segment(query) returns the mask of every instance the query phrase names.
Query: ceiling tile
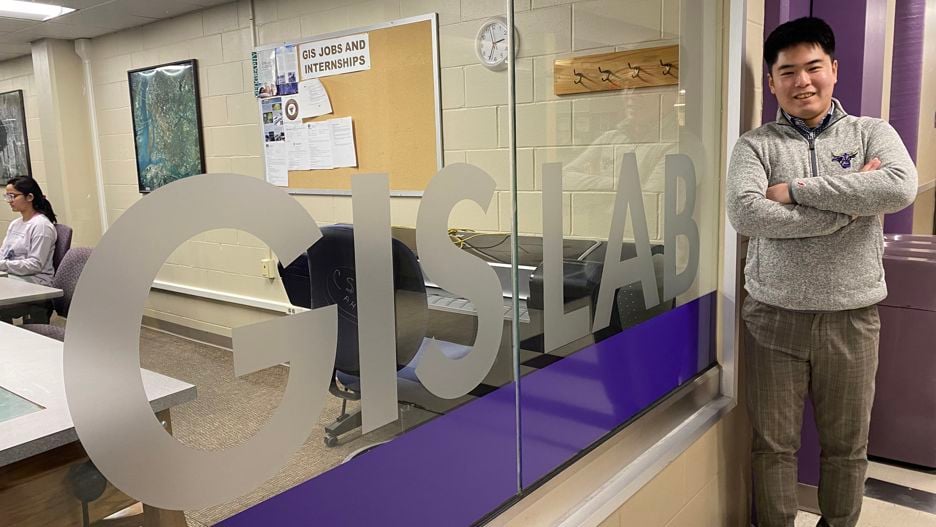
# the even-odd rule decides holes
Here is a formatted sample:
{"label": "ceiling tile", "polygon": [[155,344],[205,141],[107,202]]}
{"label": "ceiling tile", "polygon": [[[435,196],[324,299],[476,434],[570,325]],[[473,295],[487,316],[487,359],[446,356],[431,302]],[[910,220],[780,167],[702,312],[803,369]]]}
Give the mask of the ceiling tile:
{"label": "ceiling tile", "polygon": [[66,7],[69,7],[75,9],[84,9],[100,5],[117,3],[118,5],[121,0],[44,0],[48,3],[52,3]]}
{"label": "ceiling tile", "polygon": [[11,32],[16,31],[37,25],[42,22],[27,20],[15,19],[0,17],[0,32]]}
{"label": "ceiling tile", "polygon": [[3,50],[3,45],[12,45],[18,54],[29,54],[28,43],[43,38],[75,39],[80,38],[91,38],[122,29],[141,26],[159,19],[174,17],[186,13],[200,10],[208,6],[227,3],[232,0],[57,0],[57,4],[78,9],[78,11],[46,22],[27,21],[0,17],[0,54],[14,53]]}
{"label": "ceiling tile", "polygon": [[187,0],[191,3],[197,4],[205,7],[214,6],[224,4],[231,3],[235,0]]}
{"label": "ceiling tile", "polygon": [[23,44],[14,44],[0,43],[0,53],[5,55],[12,54],[16,56],[27,54],[31,54],[31,45],[27,43]]}
{"label": "ceiling tile", "polygon": [[122,12],[132,15],[150,18],[169,18],[193,11],[202,9],[204,7],[197,4],[185,1],[177,0],[123,0],[118,4],[109,4],[108,7],[119,8]]}
{"label": "ceiling tile", "polygon": [[106,28],[96,28],[88,26],[76,26],[65,24],[56,23],[51,21],[39,24],[36,26],[0,37],[0,43],[5,42],[30,42],[44,38],[51,38],[67,40],[71,40],[81,38],[91,38],[113,31]]}
{"label": "ceiling tile", "polygon": [[54,19],[54,22],[71,25],[88,26],[97,28],[122,29],[148,24],[156,20],[155,18],[149,18],[137,16],[125,13],[122,10],[111,5],[104,5],[74,12]]}

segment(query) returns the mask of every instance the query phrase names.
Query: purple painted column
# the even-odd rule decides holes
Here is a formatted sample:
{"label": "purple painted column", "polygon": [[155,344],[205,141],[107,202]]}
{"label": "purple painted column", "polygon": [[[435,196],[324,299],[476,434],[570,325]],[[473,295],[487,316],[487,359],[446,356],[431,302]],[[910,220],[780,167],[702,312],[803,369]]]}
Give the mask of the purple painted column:
{"label": "purple painted column", "polygon": [[[813,0],[812,15],[824,19],[832,28],[836,37],[836,58],[838,62],[838,82],[835,89],[835,97],[839,99],[846,111],[853,115],[880,117],[883,92],[883,80],[884,41],[886,25],[886,0]],[[819,478],[820,449],[811,401],[807,401],[799,455],[799,479],[801,483],[818,486]]]}
{"label": "purple painted column", "polygon": [[[779,25],[790,20],[810,15],[810,0],[765,0],[763,41]],[[763,98],[762,123],[775,121],[778,106],[776,99],[769,91],[766,66],[762,61],[763,75]]]}
{"label": "purple painted column", "polygon": [[883,72],[886,7],[886,0],[813,0],[812,15],[825,20],[832,28],[836,37],[836,58],[838,62],[838,82],[835,89],[835,97],[839,99],[847,112],[853,115],[880,117],[883,91]]}
{"label": "purple painted column", "polygon": [[[896,5],[890,110],[890,122],[900,135],[914,162],[917,158],[918,128],[920,114],[924,27],[926,0],[899,0]],[[913,205],[897,213],[885,216],[884,230],[888,233],[911,233],[913,224]]]}
{"label": "purple painted column", "polygon": [[[814,420],[811,401],[807,401],[805,410],[801,435],[801,446],[798,457],[799,482],[818,487],[819,475],[819,459],[820,451],[818,441],[818,434]],[[765,0],[765,12],[763,41],[779,25],[790,20],[811,15],[811,0]],[[764,71],[763,84],[764,90],[762,119],[763,123],[775,121],[778,108],[777,100],[769,91],[766,64],[763,64]]]}

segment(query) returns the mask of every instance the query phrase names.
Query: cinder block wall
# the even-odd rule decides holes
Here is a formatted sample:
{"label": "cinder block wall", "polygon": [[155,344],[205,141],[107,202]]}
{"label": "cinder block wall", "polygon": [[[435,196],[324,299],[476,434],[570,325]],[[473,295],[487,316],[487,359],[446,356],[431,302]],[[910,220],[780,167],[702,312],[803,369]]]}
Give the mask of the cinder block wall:
{"label": "cinder block wall", "polygon": [[[40,122],[31,55],[0,62],[0,93],[16,90],[22,90],[26,119],[26,129],[33,176],[47,193],[46,179],[40,128]],[[19,215],[11,212],[8,207],[0,207],[0,232],[5,233],[10,221]]]}
{"label": "cinder block wall", "polygon": [[[590,53],[678,42],[679,0],[551,2],[517,2],[517,22],[520,38],[517,121],[520,230],[531,234],[541,231],[541,164],[550,161],[568,162],[563,201],[565,235],[602,238],[607,236],[619,162],[625,152],[636,152],[640,166],[650,239],[662,240],[663,155],[677,149],[676,87],[559,98],[552,93],[552,60],[574,53]],[[140,197],[137,188],[126,70],[195,57],[199,62],[199,80],[208,172],[234,172],[262,178],[264,169],[249,55],[251,48],[248,2],[241,1],[93,39],[91,66],[101,146],[107,211],[111,223]],[[445,161],[477,164],[497,180],[497,197],[485,213],[467,202],[454,209],[449,226],[489,231],[508,231],[510,226],[507,132],[507,72],[492,72],[478,64],[474,53],[475,37],[481,20],[504,14],[504,1],[441,0],[437,1],[379,0],[365,2],[258,0],[255,4],[258,44],[301,40],[321,34],[435,11],[440,13],[440,43]],[[201,234],[180,247],[160,272],[159,280],[269,300],[285,301],[280,283],[261,277],[260,260],[270,256],[265,244],[245,233],[225,230]],[[171,294],[153,293],[148,315],[229,336],[232,312],[244,309],[189,297],[183,301],[171,299]],[[349,196],[299,196],[299,200],[321,224],[353,220]],[[415,226],[419,198],[392,198],[390,219],[394,225]]]}

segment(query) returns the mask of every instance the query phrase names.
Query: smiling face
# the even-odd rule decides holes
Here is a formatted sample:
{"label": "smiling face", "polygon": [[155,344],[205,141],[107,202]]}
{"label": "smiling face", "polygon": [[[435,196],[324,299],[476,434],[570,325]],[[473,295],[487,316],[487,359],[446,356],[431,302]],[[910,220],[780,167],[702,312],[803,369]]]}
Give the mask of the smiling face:
{"label": "smiling face", "polygon": [[816,127],[829,110],[834,87],[837,81],[837,61],[833,59],[817,44],[803,43],[783,49],[779,53],[768,78],[770,91],[777,97],[779,105],[790,115],[801,118],[811,127]]}

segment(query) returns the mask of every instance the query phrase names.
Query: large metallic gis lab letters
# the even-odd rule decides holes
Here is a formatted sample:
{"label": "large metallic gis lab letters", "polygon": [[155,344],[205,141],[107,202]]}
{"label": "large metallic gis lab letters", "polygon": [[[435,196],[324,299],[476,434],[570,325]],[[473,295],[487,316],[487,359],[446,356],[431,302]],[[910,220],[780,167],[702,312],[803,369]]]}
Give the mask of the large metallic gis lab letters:
{"label": "large metallic gis lab letters", "polygon": [[397,420],[399,415],[396,368],[396,355],[388,344],[396,341],[394,290],[390,218],[389,179],[385,174],[352,176],[352,199],[354,234],[355,274],[357,301],[359,359],[361,382],[361,403],[362,433],[366,433]]}
{"label": "large metallic gis lab letters", "polygon": [[239,376],[284,362],[290,362],[289,380],[281,403],[263,427],[245,442],[223,450],[207,451],[187,446],[170,436],[155,418],[141,382],[139,349],[140,323],[153,281],[163,263],[181,243],[206,230],[226,228],[245,230],[266,242],[282,261],[292,261],[322,236],[314,220],[297,201],[278,188],[254,178],[229,174],[212,174],[189,178],[162,187],[131,206],[101,238],[81,275],[70,310],[64,352],[64,380],[69,409],[83,447],[108,480],[130,496],[160,508],[176,510],[201,508],[221,503],[253,490],[279,470],[305,441],[318,420],[333,369],[337,338],[337,312],[334,306],[233,329],[235,375]]}
{"label": "large metallic gis lab letters", "polygon": [[[322,236],[310,214],[285,191],[254,178],[230,174],[212,174],[184,179],[162,187],[129,208],[102,237],[81,275],[71,308],[65,343],[64,378],[69,409],[82,445],[107,479],[127,494],[155,507],[176,510],[210,507],[251,491],[282,468],[303,444],[318,421],[334,365],[337,340],[337,308],[333,306],[232,329],[235,375],[240,376],[285,362],[290,364],[289,380],[281,404],[257,434],[238,446],[211,452],[187,446],[171,437],[155,418],[141,383],[139,349],[140,323],[153,280],[171,253],[188,239],[209,229],[230,228],[249,232],[268,244],[281,261],[293,261]],[[436,283],[471,300],[478,310],[479,325],[473,348],[466,356],[454,361],[430,345],[416,372],[428,390],[443,398],[459,398],[478,385],[491,368],[502,336],[502,294],[496,275],[486,263],[453,246],[446,231],[451,208],[466,198],[485,208],[493,197],[495,181],[479,167],[459,165],[443,168],[427,188],[419,210],[417,238],[424,268]],[[359,175],[352,178],[362,383],[362,418],[365,433],[398,418],[395,355],[385,343],[394,341],[393,284],[387,175]]]}
{"label": "large metallic gis lab letters", "polygon": [[[623,156],[611,222],[593,326],[593,331],[598,331],[608,326],[610,322],[612,305],[617,289],[635,282],[641,282],[645,305],[647,309],[659,304],[659,298],[649,241],[649,236],[636,157],[635,153],[627,153]],[[628,211],[630,216],[637,255],[625,261],[620,261],[623,239]]]}
{"label": "large metallic gis lab letters", "polygon": [[[694,165],[691,158],[684,154],[674,154],[665,156],[664,237],[664,301],[671,300],[688,290],[697,276],[700,257],[700,243],[699,228],[693,217],[695,211],[697,182]],[[688,255],[686,266],[680,274],[676,275],[677,261],[677,236],[683,236],[687,239]],[[685,193],[685,201],[682,211],[677,213],[677,204],[679,193],[678,180],[682,181],[682,188]]]}
{"label": "large metallic gis lab letters", "polygon": [[[650,248],[642,191],[635,154],[629,153],[623,157],[600,285],[593,332],[609,326],[612,303],[616,289],[640,281],[646,309],[660,303]],[[664,301],[672,299],[689,289],[697,274],[699,261],[699,231],[693,215],[695,209],[696,177],[692,160],[686,154],[669,154],[665,158],[664,290]],[[590,313],[587,305],[566,314],[564,306],[562,248],[562,170],[561,163],[548,163],[543,165],[543,211],[557,211],[543,216],[544,288],[544,327],[546,352],[552,351],[588,334]],[[619,261],[628,211],[634,234],[637,256],[623,262]],[[688,262],[680,275],[676,273],[677,236],[684,236],[688,243]],[[680,179],[685,193],[685,203],[681,212],[676,212]]]}
{"label": "large metallic gis lab letters", "polygon": [[416,369],[417,376],[429,391],[440,397],[452,399],[465,395],[483,380],[495,361],[503,330],[503,296],[499,281],[494,270],[483,261],[456,247],[447,233],[448,218],[455,205],[464,200],[471,200],[486,211],[494,195],[496,183],[492,177],[478,167],[458,162],[445,167],[430,181],[419,207],[416,232],[421,266],[431,280],[446,290],[458,296],[469,299],[475,306],[478,319],[475,341],[468,354],[458,359],[451,359],[445,356],[436,345],[431,343]]}
{"label": "large metallic gis lab letters", "polygon": [[589,334],[590,310],[588,304],[569,313],[565,313],[564,304],[564,274],[562,252],[563,237],[562,192],[562,163],[544,163],[542,168],[543,180],[543,255],[544,297],[544,345],[547,353]]}
{"label": "large metallic gis lab letters", "polygon": [[[285,191],[254,178],[229,174],[210,174],[181,180],[160,188],[129,208],[102,237],[81,276],[70,311],[65,343],[64,376],[69,409],[82,444],[105,477],[127,494],[155,507],[178,510],[210,507],[251,491],[277,472],[303,444],[318,421],[334,365],[337,339],[337,308],[332,306],[233,329],[235,375],[240,376],[287,361],[290,365],[289,380],[280,405],[256,435],[231,448],[211,452],[187,446],[171,437],[155,418],[141,383],[139,349],[140,323],[154,278],[171,253],[188,239],[209,229],[230,228],[249,232],[267,243],[282,261],[293,261],[322,236],[311,215]],[[494,196],[495,180],[480,168],[465,164],[447,165],[431,180],[419,205],[416,234],[421,266],[433,283],[474,303],[478,319],[476,337],[470,352],[458,359],[449,358],[430,342],[415,372],[432,394],[451,399],[465,395],[485,379],[496,358],[503,332],[503,298],[499,280],[490,265],[453,245],[447,233],[449,214],[464,199],[486,210]],[[393,342],[395,329],[388,182],[387,175],[360,175],[352,177],[361,374],[363,426],[365,432],[398,419],[395,354],[384,343]],[[594,325],[596,330],[608,325],[615,289],[639,280],[648,307],[659,303],[635,156],[624,155]],[[698,263],[698,229],[694,221],[695,174],[690,159],[678,156],[666,156],[666,299],[681,293],[692,283]],[[546,340],[550,350],[589,332],[588,308],[564,314],[562,294],[562,215],[544,215]],[[561,210],[561,166],[544,166],[544,210]],[[628,211],[633,223],[638,256],[624,262],[618,261]],[[677,276],[673,245],[677,235],[686,236],[690,247],[689,266]],[[686,188],[685,207],[676,214],[676,182],[681,178]]]}

